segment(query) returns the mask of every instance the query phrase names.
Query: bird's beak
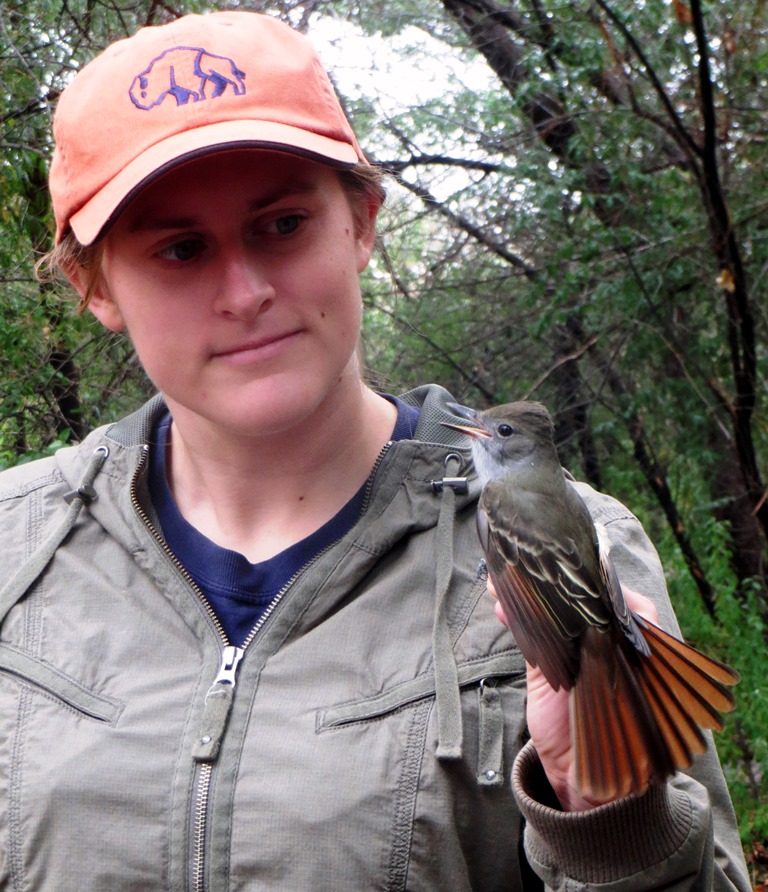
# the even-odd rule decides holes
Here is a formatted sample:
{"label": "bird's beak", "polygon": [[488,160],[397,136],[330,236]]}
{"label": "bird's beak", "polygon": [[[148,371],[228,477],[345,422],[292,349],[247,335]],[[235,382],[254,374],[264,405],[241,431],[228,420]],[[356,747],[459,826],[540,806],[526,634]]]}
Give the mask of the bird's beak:
{"label": "bird's beak", "polygon": [[479,412],[470,408],[455,403],[449,402],[446,406],[456,415],[465,419],[470,424],[465,424],[454,422],[440,422],[441,425],[461,432],[474,439],[491,438],[493,433],[488,430]]}

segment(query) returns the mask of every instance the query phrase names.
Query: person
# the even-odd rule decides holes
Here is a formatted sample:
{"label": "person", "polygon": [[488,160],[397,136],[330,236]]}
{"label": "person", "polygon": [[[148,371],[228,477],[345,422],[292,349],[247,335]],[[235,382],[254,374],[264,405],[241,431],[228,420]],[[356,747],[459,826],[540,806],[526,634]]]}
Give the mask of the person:
{"label": "person", "polygon": [[[309,40],[274,19],[254,13],[224,12],[184,17],[117,42],[83,68],[62,94],[56,111],[50,185],[58,234],[49,262],[62,268],[88,310],[112,331],[126,331],[159,394],[140,410],[50,457],[5,471],[0,480],[4,581],[0,595],[1,887],[38,890],[321,890],[748,889],[747,875],[724,778],[712,745],[686,773],[613,803],[581,800],[555,765],[567,708],[526,665],[487,592],[474,518],[479,489],[464,439],[444,425],[451,396],[434,384],[395,397],[375,393],[362,380],[357,348],[361,322],[360,274],[370,259],[383,192],[380,175],[365,159]],[[606,524],[622,584],[650,599],[664,624],[676,629],[657,556],[633,514],[611,499],[578,484],[594,515]]]}

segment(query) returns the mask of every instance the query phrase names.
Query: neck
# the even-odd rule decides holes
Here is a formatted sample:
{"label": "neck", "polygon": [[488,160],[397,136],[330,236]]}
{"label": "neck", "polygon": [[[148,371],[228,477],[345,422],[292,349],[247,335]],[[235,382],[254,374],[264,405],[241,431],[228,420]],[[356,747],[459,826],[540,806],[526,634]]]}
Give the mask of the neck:
{"label": "neck", "polygon": [[514,469],[507,466],[500,460],[501,456],[492,452],[476,441],[472,441],[471,448],[473,456],[473,462],[478,475],[479,480],[482,486],[493,480],[499,479],[504,477]]}
{"label": "neck", "polygon": [[169,404],[174,419],[168,461],[168,480],[183,517],[215,543],[244,554],[252,562],[266,559],[306,537],[332,518],[366,481],[379,454],[391,435],[396,417],[396,408],[360,383],[327,402],[297,424],[259,436],[212,429],[178,407]]}
{"label": "neck", "polygon": [[493,444],[490,449],[483,441],[472,441],[473,460],[481,485],[485,486],[490,481],[508,478],[519,486],[524,486],[528,489],[539,491],[551,490],[556,491],[562,486],[562,471],[554,446],[548,443],[541,443],[534,449],[532,441],[530,447],[512,455]]}

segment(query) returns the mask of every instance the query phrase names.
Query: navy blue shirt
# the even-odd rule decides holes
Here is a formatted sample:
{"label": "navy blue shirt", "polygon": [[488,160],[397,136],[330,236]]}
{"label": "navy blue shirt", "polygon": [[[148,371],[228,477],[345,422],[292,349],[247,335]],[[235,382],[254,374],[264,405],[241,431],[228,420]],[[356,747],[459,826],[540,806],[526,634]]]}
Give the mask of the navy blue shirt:
{"label": "navy blue shirt", "polygon": [[[221,622],[231,644],[241,645],[263,612],[292,576],[318,554],[348,532],[360,516],[365,498],[365,484],[337,514],[312,534],[268,560],[252,564],[241,553],[218,546],[185,520],[179,511],[167,481],[166,466],[166,449],[171,421],[170,413],[166,413],[155,426],[153,440],[154,448],[150,450],[149,489],[162,531],[170,548],[204,594]],[[397,406],[398,416],[391,440],[413,438],[418,420],[418,410],[393,397],[386,397]]]}

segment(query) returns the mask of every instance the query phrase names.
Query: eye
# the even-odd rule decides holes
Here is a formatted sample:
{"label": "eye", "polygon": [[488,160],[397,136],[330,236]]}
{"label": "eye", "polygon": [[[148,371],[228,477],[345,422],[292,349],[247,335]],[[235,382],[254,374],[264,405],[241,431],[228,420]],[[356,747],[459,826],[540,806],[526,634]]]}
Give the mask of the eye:
{"label": "eye", "polygon": [[511,436],[515,432],[513,427],[510,424],[503,423],[498,426],[497,431],[500,436],[505,438]]}
{"label": "eye", "polygon": [[158,252],[158,256],[165,260],[173,261],[182,263],[190,261],[199,255],[205,247],[201,239],[194,237],[182,239],[167,246]]}
{"label": "eye", "polygon": [[290,214],[283,216],[277,217],[271,225],[274,231],[279,235],[289,235],[293,233],[298,229],[302,222],[303,218],[300,214]]}

